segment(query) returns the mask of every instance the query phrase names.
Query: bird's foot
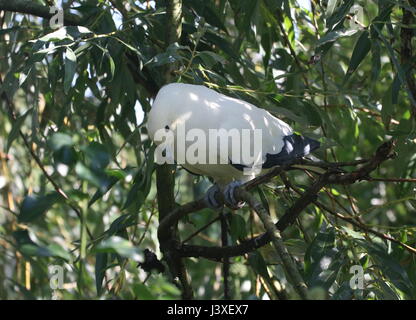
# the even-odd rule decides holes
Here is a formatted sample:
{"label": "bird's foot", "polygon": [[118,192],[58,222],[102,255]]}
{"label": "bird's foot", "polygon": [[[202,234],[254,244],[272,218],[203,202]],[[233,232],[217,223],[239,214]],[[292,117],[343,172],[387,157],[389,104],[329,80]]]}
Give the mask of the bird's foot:
{"label": "bird's foot", "polygon": [[205,200],[209,208],[216,210],[217,210],[223,207],[223,204],[218,201],[216,197],[218,193],[219,194],[221,192],[217,184],[215,184],[209,188],[205,196]]}
{"label": "bird's foot", "polygon": [[241,181],[233,181],[226,186],[224,190],[224,201],[226,206],[233,210],[237,210],[241,208],[245,205],[245,202],[235,200],[235,190],[243,184]]}
{"label": "bird's foot", "polygon": [[[236,188],[240,187],[243,183],[239,181],[233,181],[226,186],[223,192],[222,197],[220,195],[221,191],[217,184],[215,184],[209,188],[205,196],[205,200],[209,208],[216,210],[223,208],[224,204],[228,207],[233,210],[237,210],[241,208],[245,205],[245,202],[237,201],[235,197],[235,192]],[[221,203],[222,199],[223,199],[224,203]]]}

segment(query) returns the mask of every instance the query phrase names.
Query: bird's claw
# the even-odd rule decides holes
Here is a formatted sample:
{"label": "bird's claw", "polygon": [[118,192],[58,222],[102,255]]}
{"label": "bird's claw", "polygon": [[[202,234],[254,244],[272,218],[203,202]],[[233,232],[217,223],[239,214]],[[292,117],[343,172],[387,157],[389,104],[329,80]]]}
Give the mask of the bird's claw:
{"label": "bird's claw", "polygon": [[243,184],[241,181],[233,181],[226,186],[224,190],[224,201],[226,206],[234,210],[236,210],[242,208],[245,204],[245,202],[235,200],[235,190]]}
{"label": "bird's claw", "polygon": [[243,184],[239,181],[233,181],[226,186],[223,192],[223,197],[224,203],[220,203],[218,200],[218,193],[222,193],[220,189],[216,184],[209,188],[205,196],[205,200],[209,208],[216,210],[223,208],[224,204],[228,207],[233,210],[237,210],[241,208],[245,205],[245,202],[237,201],[235,197],[235,190]]}
{"label": "bird's claw", "polygon": [[209,208],[216,210],[219,209],[223,207],[223,204],[219,203],[216,198],[216,194],[221,192],[218,186],[218,185],[215,184],[209,188],[206,194],[205,199],[206,202]]}

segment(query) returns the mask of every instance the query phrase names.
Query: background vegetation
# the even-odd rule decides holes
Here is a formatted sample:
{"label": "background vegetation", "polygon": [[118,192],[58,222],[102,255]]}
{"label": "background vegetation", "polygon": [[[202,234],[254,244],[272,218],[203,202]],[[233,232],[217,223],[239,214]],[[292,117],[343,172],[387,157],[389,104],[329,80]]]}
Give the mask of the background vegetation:
{"label": "background vegetation", "polygon": [[[382,142],[395,138],[395,158],[384,162],[364,180],[348,186],[327,185],[319,192],[318,197],[281,236],[308,289],[308,298],[337,299],[416,299],[416,171],[416,141],[415,126],[416,102],[414,37],[416,8],[415,1],[293,0],[196,0],[150,1],[114,0],[84,1],[64,0],[57,5],[65,9],[65,26],[54,30],[49,26],[51,1],[0,0],[0,299],[169,299],[176,298],[219,299],[225,297],[247,299],[274,299],[299,298],[291,280],[286,276],[279,257],[271,245],[229,259],[196,257],[162,259],[157,232],[159,222],[174,207],[202,197],[210,184],[207,178],[196,178],[180,168],[158,167],[153,162],[152,145],[146,134],[146,117],[153,98],[163,84],[174,81],[203,84],[228,95],[243,99],[267,110],[291,124],[296,130],[321,141],[323,146],[317,154],[323,160],[347,162],[371,157]],[[218,213],[205,208],[182,219],[171,236],[192,245],[212,246],[234,245],[265,231],[263,225],[253,210],[247,207],[237,212],[225,212],[222,221],[229,231],[229,238],[222,237]],[[275,221],[291,206],[311,183],[312,175],[297,171],[276,178],[254,191]],[[136,265],[143,261],[145,248],[155,252],[165,266],[164,271],[149,274]],[[350,285],[351,266],[361,266],[365,274],[364,288],[353,290]],[[56,288],[56,270],[56,266],[63,266],[64,286]]]}

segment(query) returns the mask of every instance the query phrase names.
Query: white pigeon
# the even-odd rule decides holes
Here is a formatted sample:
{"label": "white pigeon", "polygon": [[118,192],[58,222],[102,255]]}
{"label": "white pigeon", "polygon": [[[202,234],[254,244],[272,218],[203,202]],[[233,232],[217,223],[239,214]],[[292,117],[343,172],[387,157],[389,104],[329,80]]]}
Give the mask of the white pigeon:
{"label": "white pigeon", "polygon": [[[219,191],[224,192],[224,198],[227,205],[233,208],[242,206],[234,200],[234,188],[260,174],[264,174],[275,166],[281,165],[306,155],[321,146],[318,141],[295,134],[290,126],[267,111],[242,100],[226,96],[204,86],[179,83],[171,83],[161,88],[156,97],[148,116],[147,128],[150,138],[159,146],[163,146],[165,160],[176,162],[192,173],[212,177],[216,184],[208,191],[207,196],[208,205],[217,209],[220,205],[215,199],[215,193]],[[230,133],[239,133],[240,140],[233,140]],[[191,159],[190,155],[200,156],[197,160]],[[219,137],[215,141],[211,145],[212,137]],[[256,136],[255,132],[261,134]],[[220,142],[229,142],[225,144]]]}

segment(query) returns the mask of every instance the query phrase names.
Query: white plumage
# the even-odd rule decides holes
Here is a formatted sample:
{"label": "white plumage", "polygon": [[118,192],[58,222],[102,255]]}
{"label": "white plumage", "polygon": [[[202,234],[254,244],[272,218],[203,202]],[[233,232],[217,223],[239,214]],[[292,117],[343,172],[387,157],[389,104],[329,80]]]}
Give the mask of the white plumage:
{"label": "white plumage", "polygon": [[[276,165],[284,163],[292,159],[303,156],[319,147],[319,142],[293,134],[292,128],[286,123],[270,114],[270,113],[247,102],[221,94],[204,86],[178,83],[173,83],[163,87],[157,94],[148,117],[147,127],[150,138],[158,145],[162,141],[155,141],[155,135],[158,130],[170,130],[176,134],[179,125],[185,125],[186,131],[193,129],[199,129],[206,133],[208,138],[210,129],[240,130],[245,129],[252,131],[259,128],[262,134],[261,138],[262,146],[259,156],[263,166],[262,173]],[[244,174],[243,167],[251,167],[253,163],[231,162],[231,156],[227,159],[218,158],[218,164],[190,163],[185,160],[182,166],[193,173],[212,177],[221,187],[235,180],[246,181],[254,178],[255,174],[248,175]],[[241,150],[255,150],[254,142],[252,137],[249,144],[241,144]],[[175,160],[181,155],[176,152],[178,142],[175,138],[169,150],[173,151]],[[228,148],[230,155],[233,146],[231,139]],[[193,141],[185,141],[186,148],[192,145]],[[206,150],[208,155],[213,150]],[[221,164],[220,160],[226,163]]]}

